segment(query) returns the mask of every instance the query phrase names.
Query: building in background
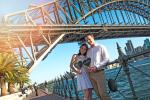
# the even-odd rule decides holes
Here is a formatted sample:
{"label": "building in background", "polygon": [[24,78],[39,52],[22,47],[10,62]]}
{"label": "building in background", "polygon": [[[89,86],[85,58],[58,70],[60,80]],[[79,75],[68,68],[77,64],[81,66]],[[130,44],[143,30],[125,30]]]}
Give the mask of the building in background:
{"label": "building in background", "polygon": [[[135,48],[134,47],[131,40],[129,40],[127,41],[125,49],[126,55],[131,55],[139,53],[143,51],[143,50],[147,50],[150,49],[150,43],[149,39],[145,39],[144,42],[143,46],[139,46]],[[138,57],[137,57],[134,59],[131,60],[136,60],[141,59],[145,57],[150,57],[150,54],[145,54],[147,55],[142,55]]]}
{"label": "building in background", "polygon": [[135,53],[134,47],[131,40],[128,40],[126,44],[125,50],[127,55],[131,55]]}
{"label": "building in background", "polygon": [[[142,46],[139,46],[135,48],[135,53],[139,53],[143,51],[144,50]],[[136,57],[135,60],[141,59],[144,58],[144,55],[143,55]]]}
{"label": "building in background", "polygon": [[145,39],[144,42],[143,46],[144,50],[150,49],[150,43],[149,39]]}
{"label": "building in background", "polygon": [[[133,45],[131,40],[128,40],[126,44],[125,51],[126,51],[126,55],[130,55],[135,54],[134,46]],[[137,59],[133,58],[130,60],[133,61]]]}

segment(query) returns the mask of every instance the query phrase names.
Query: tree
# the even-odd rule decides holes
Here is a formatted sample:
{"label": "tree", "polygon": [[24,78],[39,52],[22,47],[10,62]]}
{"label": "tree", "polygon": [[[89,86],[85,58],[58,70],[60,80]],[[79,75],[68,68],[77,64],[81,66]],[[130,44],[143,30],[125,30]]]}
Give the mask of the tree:
{"label": "tree", "polygon": [[14,93],[14,84],[17,83],[28,83],[29,81],[28,71],[26,67],[23,65],[22,64],[18,59],[18,56],[11,52],[7,53],[0,53],[0,72],[1,78],[0,76],[1,80],[0,78],[1,82],[1,88],[2,88],[1,90],[2,96],[7,94],[7,92],[5,82],[8,82],[9,87],[8,88],[8,89],[10,93]]}
{"label": "tree", "polygon": [[11,66],[14,66],[16,61],[14,57],[12,60],[12,54],[8,53],[0,53],[0,70],[1,78],[0,76],[1,80],[0,78],[1,82],[1,95],[3,96],[7,94],[6,85],[6,80],[10,78],[11,77],[13,77],[12,69],[13,67]]}

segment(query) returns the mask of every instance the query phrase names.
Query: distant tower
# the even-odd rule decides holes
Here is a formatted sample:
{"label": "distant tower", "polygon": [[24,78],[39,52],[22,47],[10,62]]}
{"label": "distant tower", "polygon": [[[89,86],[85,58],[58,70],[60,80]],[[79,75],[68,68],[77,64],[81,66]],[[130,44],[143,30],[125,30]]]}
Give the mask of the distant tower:
{"label": "distant tower", "polygon": [[144,45],[143,46],[144,50],[150,49],[150,43],[149,39],[145,39],[144,41]]}
{"label": "distant tower", "polygon": [[128,40],[126,44],[125,50],[127,55],[131,55],[135,53],[135,51],[131,40]]}
{"label": "distant tower", "polygon": [[135,48],[135,52],[138,53],[142,52],[143,51],[143,47],[141,46],[139,46]]}
{"label": "distant tower", "polygon": [[[149,39],[145,39],[144,42],[143,46],[144,50],[146,50],[150,49],[150,43]],[[144,56],[146,57],[150,57],[150,52],[149,54],[145,54]]]}
{"label": "distant tower", "polygon": [[[141,46],[139,46],[135,48],[135,53],[137,54],[143,51],[143,47]],[[142,56],[139,56],[135,58],[136,60],[144,58],[144,55],[140,55]]]}

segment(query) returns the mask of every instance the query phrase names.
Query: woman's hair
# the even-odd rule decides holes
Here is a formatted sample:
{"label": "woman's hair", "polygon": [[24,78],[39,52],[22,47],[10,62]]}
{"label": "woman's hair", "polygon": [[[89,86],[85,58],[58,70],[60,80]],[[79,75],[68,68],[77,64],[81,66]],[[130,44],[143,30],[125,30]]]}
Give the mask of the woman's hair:
{"label": "woman's hair", "polygon": [[85,46],[87,50],[86,50],[85,54],[82,54],[85,56],[86,56],[88,48],[88,45],[84,43],[84,44],[81,45],[79,51],[78,55],[81,55],[81,54],[80,50],[82,46]]}

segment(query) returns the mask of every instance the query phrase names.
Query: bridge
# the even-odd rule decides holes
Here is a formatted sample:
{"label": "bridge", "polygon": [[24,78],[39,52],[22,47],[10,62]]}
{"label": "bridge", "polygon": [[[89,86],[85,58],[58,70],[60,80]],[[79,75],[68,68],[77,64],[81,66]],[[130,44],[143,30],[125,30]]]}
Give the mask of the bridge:
{"label": "bridge", "polygon": [[125,37],[133,37],[150,36],[150,0],[54,0],[54,1],[40,5],[29,5],[29,8],[25,10],[12,13],[5,15],[1,21],[4,24],[0,26],[0,52],[8,52],[14,50],[19,56],[20,60],[25,61],[23,60],[27,59],[27,64],[30,73],[38,63],[46,58],[46,57],[59,43],[76,42],[80,42],[87,33],[90,33],[94,35],[96,39],[105,39]]}

